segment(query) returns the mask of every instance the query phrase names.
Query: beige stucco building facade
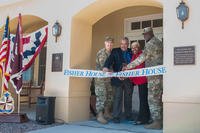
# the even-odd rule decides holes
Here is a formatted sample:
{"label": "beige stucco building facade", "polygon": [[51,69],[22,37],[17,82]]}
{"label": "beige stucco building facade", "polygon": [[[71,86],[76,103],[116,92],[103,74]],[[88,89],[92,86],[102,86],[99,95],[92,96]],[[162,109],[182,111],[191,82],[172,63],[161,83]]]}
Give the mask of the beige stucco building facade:
{"label": "beige stucco building facade", "polygon": [[[23,28],[25,33],[30,33],[48,24],[49,34],[48,33],[47,49],[45,91],[46,96],[56,96],[56,107],[55,118],[64,120],[66,122],[81,121],[89,119],[89,100],[90,92],[89,88],[90,84],[90,79],[82,78],[71,78],[64,76],[64,69],[72,68],[89,69],[94,69],[94,65],[95,55],[98,50],[103,47],[103,38],[107,35],[111,35],[115,38],[116,42],[115,46],[117,47],[117,43],[124,34],[123,23],[124,18],[134,17],[155,14],[163,14],[163,32],[164,54],[164,64],[167,68],[167,72],[164,76],[164,91],[163,95],[164,117],[164,124],[163,131],[166,133],[200,133],[200,118],[199,114],[200,110],[200,91],[199,87],[200,59],[200,47],[199,45],[200,39],[198,35],[200,18],[199,13],[199,6],[200,2],[196,0],[186,2],[189,7],[189,18],[185,23],[185,28],[181,30],[181,22],[177,19],[176,12],[176,8],[179,4],[179,0],[172,0],[168,1],[164,0],[75,0],[71,1],[61,0],[57,1],[53,0],[7,0],[0,2],[0,27],[2,27],[5,23],[6,16],[9,15],[11,20],[11,32],[15,30],[16,20],[18,13],[21,13],[24,20]],[[195,65],[182,65],[178,66],[174,65],[174,48],[179,46],[195,46]],[[51,72],[52,60],[52,53],[63,53],[63,72]],[[52,26],[57,20],[62,26],[62,32],[56,43],[52,32]],[[1,35],[4,28],[0,28]]]}

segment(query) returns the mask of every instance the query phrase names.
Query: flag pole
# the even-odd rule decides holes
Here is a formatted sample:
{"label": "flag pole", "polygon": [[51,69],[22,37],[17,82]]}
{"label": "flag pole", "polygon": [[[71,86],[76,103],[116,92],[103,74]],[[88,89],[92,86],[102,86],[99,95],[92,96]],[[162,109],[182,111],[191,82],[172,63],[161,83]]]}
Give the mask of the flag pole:
{"label": "flag pole", "polygon": [[[19,26],[18,24],[19,28],[19,35],[20,41],[19,39],[20,45],[18,44],[19,49],[19,53],[17,54],[22,54],[23,56],[23,45],[22,47],[23,43],[23,40],[22,42],[23,38],[22,24],[21,12],[20,14],[19,12],[19,17],[18,22]],[[18,115],[20,112],[20,92],[19,90],[18,97]],[[23,68],[22,59],[21,61],[22,66]],[[22,78],[21,83],[23,79],[24,78]],[[20,90],[22,89],[21,87]]]}
{"label": "flag pole", "polygon": [[16,94],[18,95],[18,115],[20,112],[20,93]]}
{"label": "flag pole", "polygon": [[[3,87],[4,86],[4,80],[5,80],[4,76],[2,77],[2,86],[1,89],[3,89],[1,90],[1,98],[3,96],[3,93],[4,93],[4,87]],[[2,74],[3,75],[3,74]]]}

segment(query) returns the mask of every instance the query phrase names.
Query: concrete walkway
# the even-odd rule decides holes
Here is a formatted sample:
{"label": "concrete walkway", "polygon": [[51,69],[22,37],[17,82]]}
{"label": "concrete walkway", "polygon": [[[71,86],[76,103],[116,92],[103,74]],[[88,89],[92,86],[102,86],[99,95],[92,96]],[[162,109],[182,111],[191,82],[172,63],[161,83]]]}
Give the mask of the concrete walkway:
{"label": "concrete walkway", "polygon": [[49,128],[34,131],[28,132],[31,133],[89,133],[87,132],[94,133],[162,133],[162,130],[148,130],[143,127],[143,125],[137,125],[137,126],[132,124],[132,122],[124,121],[123,120],[120,124],[116,124],[111,122],[108,124],[104,125],[100,124],[97,122],[93,120],[90,121],[80,122],[68,124],[60,125],[62,126],[57,126]]}

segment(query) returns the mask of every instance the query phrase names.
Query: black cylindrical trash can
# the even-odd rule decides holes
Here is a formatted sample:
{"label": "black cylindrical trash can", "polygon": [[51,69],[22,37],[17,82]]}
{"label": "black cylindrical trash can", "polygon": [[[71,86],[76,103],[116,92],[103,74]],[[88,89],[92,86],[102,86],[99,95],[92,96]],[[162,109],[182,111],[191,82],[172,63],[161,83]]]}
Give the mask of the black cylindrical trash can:
{"label": "black cylindrical trash can", "polygon": [[54,116],[55,108],[55,98],[57,97],[51,97],[41,96],[37,98],[36,111],[36,121],[40,124],[51,124],[55,122]]}

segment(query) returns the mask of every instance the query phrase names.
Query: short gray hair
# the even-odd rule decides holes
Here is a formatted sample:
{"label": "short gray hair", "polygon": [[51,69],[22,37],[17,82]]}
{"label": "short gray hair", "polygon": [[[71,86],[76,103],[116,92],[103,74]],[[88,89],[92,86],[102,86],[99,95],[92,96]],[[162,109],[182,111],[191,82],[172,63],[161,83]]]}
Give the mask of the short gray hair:
{"label": "short gray hair", "polygon": [[128,37],[124,37],[120,40],[125,41],[129,44],[129,40]]}

